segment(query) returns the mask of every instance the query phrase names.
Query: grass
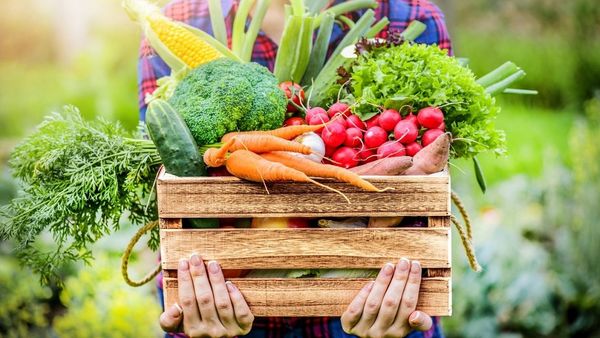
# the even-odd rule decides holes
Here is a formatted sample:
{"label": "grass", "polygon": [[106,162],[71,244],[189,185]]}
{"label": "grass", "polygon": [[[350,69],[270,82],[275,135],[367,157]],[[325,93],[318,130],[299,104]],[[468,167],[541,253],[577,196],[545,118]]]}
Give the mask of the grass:
{"label": "grass", "polygon": [[[497,121],[497,128],[505,130],[507,139],[508,153],[506,157],[497,157],[492,154],[483,154],[478,157],[489,185],[493,185],[516,175],[523,174],[533,177],[537,177],[542,173],[545,156],[550,152],[557,153],[559,158],[565,163],[569,163],[568,148],[568,139],[576,114],[565,110],[552,110],[538,107],[525,103],[514,104],[509,101],[501,102],[503,109]],[[475,181],[472,160],[453,160],[453,179],[462,180],[470,180],[474,186]]]}

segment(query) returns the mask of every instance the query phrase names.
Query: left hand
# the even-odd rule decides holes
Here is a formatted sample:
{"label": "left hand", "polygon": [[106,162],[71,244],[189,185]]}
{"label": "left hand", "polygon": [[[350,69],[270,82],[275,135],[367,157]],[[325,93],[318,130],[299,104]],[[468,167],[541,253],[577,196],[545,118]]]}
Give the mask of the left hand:
{"label": "left hand", "polygon": [[395,265],[389,263],[384,266],[375,281],[368,284],[362,289],[341,317],[342,326],[345,332],[362,337],[404,337],[414,330],[425,331],[429,330],[433,323],[430,316],[420,311],[415,311],[418,298],[421,279],[421,267],[418,261],[411,262],[406,259],[402,259]]}

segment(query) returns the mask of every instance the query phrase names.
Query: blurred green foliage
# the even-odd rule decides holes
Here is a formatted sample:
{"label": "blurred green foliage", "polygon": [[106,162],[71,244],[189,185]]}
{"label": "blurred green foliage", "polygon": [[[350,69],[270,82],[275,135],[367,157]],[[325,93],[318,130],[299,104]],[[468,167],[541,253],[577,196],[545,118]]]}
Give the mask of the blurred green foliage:
{"label": "blurred green foliage", "polygon": [[32,272],[21,268],[20,264],[17,260],[9,255],[9,246],[0,242],[0,336],[8,338],[43,337],[49,337],[47,330],[48,322],[47,317],[50,311],[48,303],[52,296],[52,292],[48,287],[44,287],[40,285],[37,278],[31,278]]}
{"label": "blurred green foliage", "polygon": [[104,254],[97,254],[92,266],[81,269],[78,274],[67,279],[64,288],[60,294],[60,300],[69,309],[65,314],[55,318],[53,327],[58,337],[78,338],[149,337],[158,337],[161,331],[158,325],[158,317],[160,313],[160,308],[157,303],[157,298],[152,297],[147,290],[152,289],[153,284],[140,288],[132,288],[124,283],[119,273],[119,260]]}

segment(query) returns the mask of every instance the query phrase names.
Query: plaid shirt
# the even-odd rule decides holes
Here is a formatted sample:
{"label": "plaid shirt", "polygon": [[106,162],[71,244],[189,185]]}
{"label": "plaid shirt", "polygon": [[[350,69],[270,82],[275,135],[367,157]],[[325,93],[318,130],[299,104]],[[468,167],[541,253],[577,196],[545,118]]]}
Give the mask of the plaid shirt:
{"label": "plaid shirt", "polygon": [[[427,0],[379,0],[379,5],[375,12],[376,20],[386,17],[390,20],[389,28],[395,30],[403,30],[412,20],[418,20],[426,24],[427,29],[416,41],[421,43],[436,44],[452,53],[450,39],[445,24],[443,15],[439,8]],[[320,318],[256,318],[251,333],[246,337],[315,337],[354,337],[345,333],[342,329],[339,318],[318,317]],[[138,73],[140,120],[144,120],[146,111],[145,96],[156,89],[156,80],[170,74],[170,69],[155,53],[144,39],[141,46]],[[212,30],[208,8],[208,2],[201,0],[174,0],[165,9],[165,14],[175,20],[184,22],[212,34]],[[252,60],[273,70],[278,46],[267,36],[261,31],[258,36],[253,51]],[[231,42],[231,29],[237,6],[236,0],[221,0],[226,24],[229,42]],[[434,324],[430,331],[424,332],[413,332],[407,337],[412,338],[436,338],[443,337],[439,325],[439,319],[434,317]],[[330,43],[331,52],[344,36],[347,28],[335,24]],[[349,16],[355,22],[365,11],[357,11]],[[162,275],[157,280],[160,295],[162,299]],[[330,6],[339,3],[345,0],[330,0]],[[185,337],[181,334],[167,334],[167,336]],[[385,37],[386,31],[380,33],[380,37]]]}

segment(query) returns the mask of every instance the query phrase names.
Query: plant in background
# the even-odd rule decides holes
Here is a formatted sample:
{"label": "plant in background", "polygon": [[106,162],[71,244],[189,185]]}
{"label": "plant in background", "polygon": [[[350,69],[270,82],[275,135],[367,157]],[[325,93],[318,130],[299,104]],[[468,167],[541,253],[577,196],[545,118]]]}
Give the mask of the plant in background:
{"label": "plant in background", "polygon": [[111,259],[106,253],[97,257],[93,267],[85,267],[75,276],[69,277],[65,283],[65,287],[60,295],[61,302],[67,307],[68,311],[54,320],[53,327],[58,337],[78,338],[117,337],[156,337],[160,335],[160,330],[157,319],[160,313],[160,306],[155,295],[151,293],[152,286],[141,288],[131,288],[124,284],[118,272],[118,259]]}

